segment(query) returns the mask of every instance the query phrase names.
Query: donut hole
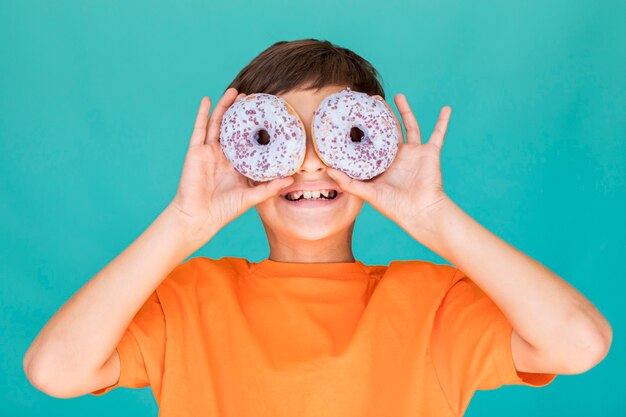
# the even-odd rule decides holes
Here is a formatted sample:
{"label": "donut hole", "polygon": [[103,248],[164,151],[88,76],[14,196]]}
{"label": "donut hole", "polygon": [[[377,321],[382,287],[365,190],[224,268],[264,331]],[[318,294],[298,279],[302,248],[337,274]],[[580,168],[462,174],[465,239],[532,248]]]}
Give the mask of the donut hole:
{"label": "donut hole", "polygon": [[265,145],[269,144],[270,140],[270,136],[269,134],[266,130],[262,129],[256,132],[254,137],[257,142],[261,145]]}
{"label": "donut hole", "polygon": [[350,137],[353,143],[354,142],[360,143],[365,135],[365,133],[359,128],[355,126],[351,128],[350,133]]}

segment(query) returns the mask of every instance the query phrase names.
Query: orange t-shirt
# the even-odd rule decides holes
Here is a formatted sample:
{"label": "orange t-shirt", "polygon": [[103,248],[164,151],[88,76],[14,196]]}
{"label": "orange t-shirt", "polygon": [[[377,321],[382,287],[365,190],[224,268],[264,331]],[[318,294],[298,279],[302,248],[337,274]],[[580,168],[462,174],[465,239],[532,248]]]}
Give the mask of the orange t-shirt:
{"label": "orange t-shirt", "polygon": [[117,346],[121,363],[121,373],[118,383],[91,393],[101,395],[117,387],[151,387],[162,417],[263,417],[324,416],[357,417],[462,416],[475,390],[496,388],[505,384],[548,385],[557,375],[516,372],[510,347],[512,327],[499,309],[476,284],[455,267],[423,261],[392,261],[389,266],[368,266],[359,261],[336,263],[284,263],[266,259],[258,263],[235,257],[215,259],[196,257],[178,265],[162,282],[137,313]]}

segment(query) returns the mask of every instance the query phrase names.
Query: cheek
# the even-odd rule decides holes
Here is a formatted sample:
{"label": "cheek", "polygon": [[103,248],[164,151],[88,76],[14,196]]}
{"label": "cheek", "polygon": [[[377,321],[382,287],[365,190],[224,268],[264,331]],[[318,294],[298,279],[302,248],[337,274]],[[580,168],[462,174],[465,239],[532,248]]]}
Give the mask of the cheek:
{"label": "cheek", "polygon": [[355,211],[358,213],[362,207],[365,201],[353,195],[347,193],[344,195],[345,203],[344,201],[345,207],[347,207],[348,208],[350,213],[354,212]]}
{"label": "cheek", "polygon": [[264,219],[270,216],[272,212],[276,212],[274,207],[275,205],[271,198],[268,200],[264,201],[256,205],[255,208],[261,218]]}

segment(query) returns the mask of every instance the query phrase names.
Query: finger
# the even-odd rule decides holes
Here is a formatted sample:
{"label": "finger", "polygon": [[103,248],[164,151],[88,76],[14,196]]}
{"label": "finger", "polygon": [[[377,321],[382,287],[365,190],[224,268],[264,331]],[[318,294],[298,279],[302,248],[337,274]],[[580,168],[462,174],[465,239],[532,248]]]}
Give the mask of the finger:
{"label": "finger", "polygon": [[223,114],[233,102],[237,95],[237,90],[231,87],[227,90],[218,102],[213,110],[208,123],[208,130],[205,142],[206,144],[214,142],[218,142],[220,126]]}
{"label": "finger", "polygon": [[370,183],[368,183],[354,179],[350,177],[342,171],[328,167],[326,170],[327,174],[335,181],[342,190],[369,202],[373,201],[375,195],[375,191]]}
{"label": "finger", "polygon": [[249,206],[254,206],[267,199],[276,195],[283,189],[287,187],[293,183],[295,179],[291,176],[280,178],[259,184],[252,187],[244,192],[244,201]]}
{"label": "finger", "polygon": [[209,97],[204,96],[201,101],[195,122],[193,131],[191,137],[190,142],[190,146],[197,144],[203,144],[205,140],[206,136],[208,120],[208,116],[211,104]]}
{"label": "finger", "polygon": [[428,142],[429,144],[432,143],[440,149],[443,147],[443,143],[451,113],[451,106],[445,106],[440,110],[440,115],[434,130]]}
{"label": "finger", "polygon": [[397,94],[395,97],[395,102],[402,118],[402,120],[406,130],[406,142],[411,143],[422,144],[420,129],[417,121],[414,115],[404,94]]}
{"label": "finger", "polygon": [[380,95],[376,95],[372,97],[377,97],[387,108],[393,116],[393,117],[395,121],[398,132],[398,140],[399,144],[403,144],[404,143],[404,139],[402,127],[395,113],[382,97]]}

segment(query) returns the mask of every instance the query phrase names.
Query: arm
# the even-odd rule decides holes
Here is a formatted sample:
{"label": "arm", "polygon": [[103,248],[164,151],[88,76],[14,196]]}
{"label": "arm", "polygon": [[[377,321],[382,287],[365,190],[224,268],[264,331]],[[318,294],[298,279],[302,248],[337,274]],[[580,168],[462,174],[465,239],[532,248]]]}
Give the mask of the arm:
{"label": "arm", "polygon": [[[51,395],[59,397],[72,397],[98,389],[105,379],[110,379],[108,386],[116,382],[119,375],[119,364],[113,361],[116,346],[130,322],[141,306],[172,269],[198,248],[200,243],[187,240],[183,223],[174,209],[169,205],[144,232],[125,250],[73,295],[49,321],[33,341],[24,358],[24,369],[28,378],[35,387]],[[99,374],[105,363],[109,374],[104,376]],[[214,228],[211,235],[218,231]]]}
{"label": "arm", "polygon": [[516,370],[524,372],[551,373],[579,373],[591,368],[606,356],[612,340],[612,331],[608,322],[586,298],[563,280],[542,265],[514,248],[485,229],[457,206],[444,192],[440,163],[440,156],[451,111],[449,106],[443,107],[429,142],[423,144],[419,127],[404,95],[396,94],[395,100],[406,129],[406,144],[401,133],[403,129],[396,117],[397,127],[400,133],[398,152],[392,164],[385,173],[369,182],[358,181],[350,178],[340,171],[328,168],[328,174],[345,190],[362,198],[401,227],[414,238],[455,265],[476,283],[502,311],[514,329],[511,344]]}
{"label": "arm", "polygon": [[516,369],[525,372],[568,374],[581,373],[593,367],[605,357],[611,344],[612,332],[610,325],[597,309],[579,292],[565,281],[538,262],[519,251],[480,225],[447,197],[424,212],[421,220],[412,222],[406,229],[411,236],[458,267],[480,287],[504,313],[514,329],[511,344]]}
{"label": "arm", "polygon": [[275,195],[294,181],[292,177],[277,179],[252,187],[243,176],[232,167],[223,153],[219,141],[219,126],[224,112],[238,96],[235,88],[228,88],[208,120],[210,101],[203,96],[196,119],[177,192],[173,200],[142,235],[74,295],[50,320],[34,340],[24,357],[23,365],[26,375],[35,387],[53,396],[70,397],[81,395],[112,384],[118,380],[120,372],[119,358],[115,349],[136,313],[174,267],[213,237],[222,227],[256,204]]}

